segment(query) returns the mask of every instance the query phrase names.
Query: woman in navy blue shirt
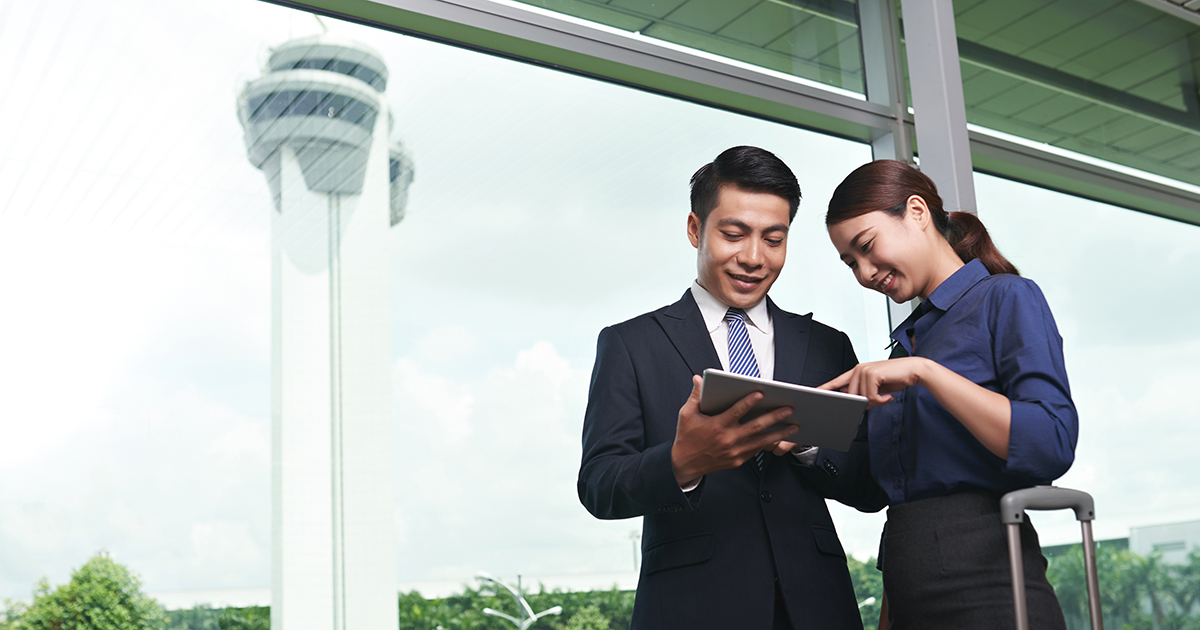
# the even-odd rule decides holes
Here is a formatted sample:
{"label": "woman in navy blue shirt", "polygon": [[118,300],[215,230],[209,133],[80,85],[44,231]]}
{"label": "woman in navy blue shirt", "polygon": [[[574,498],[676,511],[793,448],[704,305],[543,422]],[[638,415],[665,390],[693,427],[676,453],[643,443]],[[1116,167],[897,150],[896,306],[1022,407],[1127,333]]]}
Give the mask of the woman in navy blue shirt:
{"label": "woman in navy blue shirt", "polygon": [[[890,500],[881,556],[885,596],[881,628],[905,629],[1014,627],[1006,538],[998,512],[999,496],[1011,490],[1048,483],[1065,473],[1073,461],[1079,426],[1064,367],[1062,341],[1042,292],[997,251],[981,222],[972,214],[944,211],[933,181],[901,161],[879,160],[856,169],[835,190],[826,219],[831,241],[860,284],[902,303],[920,297],[922,305],[892,333],[895,346],[890,360],[861,364],[823,387],[864,395],[869,399],[868,434],[871,472]],[[1030,617],[1033,628],[1066,628],[1060,606],[1045,576],[1046,563],[1031,525],[1023,526]]]}

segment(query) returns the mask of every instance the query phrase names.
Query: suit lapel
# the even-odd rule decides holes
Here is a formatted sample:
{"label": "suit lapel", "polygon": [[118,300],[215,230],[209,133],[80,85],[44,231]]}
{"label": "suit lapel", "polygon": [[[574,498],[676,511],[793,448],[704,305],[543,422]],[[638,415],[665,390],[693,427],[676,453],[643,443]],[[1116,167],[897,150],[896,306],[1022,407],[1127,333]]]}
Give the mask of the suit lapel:
{"label": "suit lapel", "polygon": [[669,306],[655,316],[668,338],[684,360],[693,374],[702,374],[705,369],[712,368],[720,369],[721,365],[699,309],[689,289],[679,301]]}
{"label": "suit lapel", "polygon": [[804,371],[812,321],[811,314],[799,315],[781,310],[768,297],[768,306],[774,328],[775,361],[774,380],[795,383],[799,383]]}

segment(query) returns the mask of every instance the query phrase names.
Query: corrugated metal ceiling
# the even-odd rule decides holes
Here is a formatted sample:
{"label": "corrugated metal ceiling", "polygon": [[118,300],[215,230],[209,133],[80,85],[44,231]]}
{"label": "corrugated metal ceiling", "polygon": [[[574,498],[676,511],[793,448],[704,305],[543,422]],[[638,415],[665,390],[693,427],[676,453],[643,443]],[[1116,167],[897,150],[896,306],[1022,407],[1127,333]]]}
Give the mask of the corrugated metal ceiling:
{"label": "corrugated metal ceiling", "polygon": [[[1200,26],[1134,0],[954,0],[968,120],[982,126],[1200,186],[1200,107],[1196,90],[1200,48]],[[855,2],[842,0],[522,0],[527,3],[863,94],[863,71]]]}

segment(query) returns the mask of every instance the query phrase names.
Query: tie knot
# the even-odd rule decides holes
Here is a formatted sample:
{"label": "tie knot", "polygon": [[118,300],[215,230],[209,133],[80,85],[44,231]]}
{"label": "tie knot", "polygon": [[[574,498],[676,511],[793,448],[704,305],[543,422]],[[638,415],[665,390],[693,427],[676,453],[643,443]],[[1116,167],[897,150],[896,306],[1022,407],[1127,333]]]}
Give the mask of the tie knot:
{"label": "tie knot", "polygon": [[726,321],[733,321],[735,320],[743,323],[747,320],[747,316],[744,310],[739,308],[730,308],[727,312],[725,318]]}

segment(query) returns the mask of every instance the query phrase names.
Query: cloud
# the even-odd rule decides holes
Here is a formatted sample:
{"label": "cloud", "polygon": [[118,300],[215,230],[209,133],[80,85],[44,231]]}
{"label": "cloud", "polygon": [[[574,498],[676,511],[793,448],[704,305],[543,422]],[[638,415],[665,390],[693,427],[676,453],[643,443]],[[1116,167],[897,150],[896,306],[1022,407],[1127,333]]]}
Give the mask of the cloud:
{"label": "cloud", "polygon": [[470,420],[474,399],[470,389],[447,378],[428,374],[412,359],[402,358],[395,362],[393,370],[393,387],[400,401],[407,401],[414,414],[399,413],[406,432],[420,435],[437,444],[455,445],[468,437],[474,432]]}
{"label": "cloud", "polygon": [[[595,521],[579,504],[575,491],[587,373],[576,368],[547,340],[534,341],[488,369],[479,379],[466,381],[429,375],[429,368],[409,356],[396,360],[397,470],[397,523],[403,534],[398,541],[402,580],[469,579],[477,569],[498,573],[551,574],[582,570],[603,571],[624,570],[628,531],[639,524]],[[421,423],[444,425],[447,409],[453,409],[454,422],[471,427],[469,437],[448,441],[462,431],[431,431]],[[619,561],[610,553],[597,553],[595,548],[620,550]],[[469,405],[452,405],[454,401],[470,401]]]}

